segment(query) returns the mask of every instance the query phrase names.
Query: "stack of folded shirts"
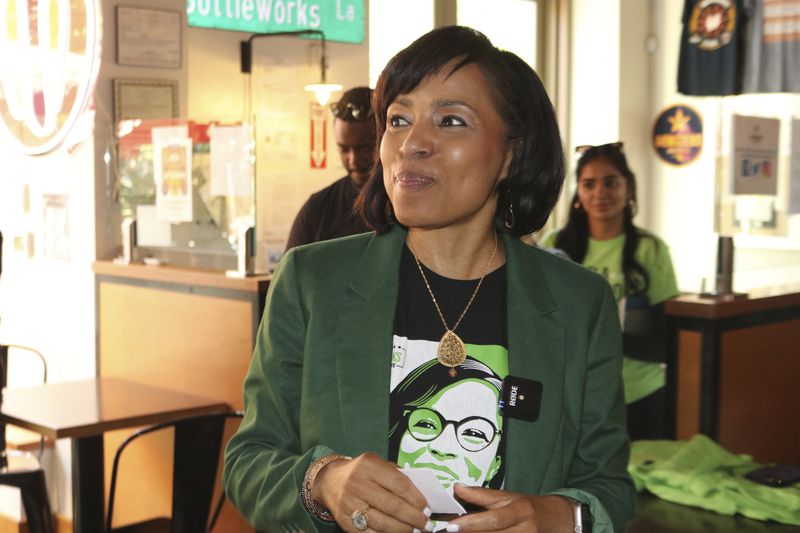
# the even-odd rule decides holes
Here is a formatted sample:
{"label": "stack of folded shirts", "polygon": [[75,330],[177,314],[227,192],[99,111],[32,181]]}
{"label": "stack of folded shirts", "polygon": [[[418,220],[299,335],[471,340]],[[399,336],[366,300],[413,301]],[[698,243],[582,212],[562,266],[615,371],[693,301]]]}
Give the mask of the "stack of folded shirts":
{"label": "stack of folded shirts", "polygon": [[770,520],[793,525],[800,525],[800,483],[788,487],[774,488],[745,479],[745,474],[759,467],[749,455],[729,453],[704,435],[697,435],[687,441],[675,441],[657,440],[633,442],[629,470],[638,490],[647,490],[662,499],[676,503],[698,507],[728,515],[739,513],[749,518],[760,520]]}

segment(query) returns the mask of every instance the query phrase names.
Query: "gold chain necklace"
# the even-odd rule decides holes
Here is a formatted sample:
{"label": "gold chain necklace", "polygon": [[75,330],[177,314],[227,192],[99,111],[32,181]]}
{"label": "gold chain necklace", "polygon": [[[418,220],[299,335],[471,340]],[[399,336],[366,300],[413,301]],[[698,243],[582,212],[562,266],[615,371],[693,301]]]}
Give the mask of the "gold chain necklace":
{"label": "gold chain necklace", "polygon": [[448,326],[419,261],[409,243],[408,245],[430,296],[446,331],[440,340],[437,350],[437,360],[443,365],[450,368],[449,375],[454,379],[457,373],[455,367],[463,363],[467,355],[465,344],[455,331],[466,314],[478,292],[484,279],[488,272],[496,252],[498,243],[497,234],[495,231],[494,236],[494,247],[482,275],[477,284],[464,309],[452,328]]}

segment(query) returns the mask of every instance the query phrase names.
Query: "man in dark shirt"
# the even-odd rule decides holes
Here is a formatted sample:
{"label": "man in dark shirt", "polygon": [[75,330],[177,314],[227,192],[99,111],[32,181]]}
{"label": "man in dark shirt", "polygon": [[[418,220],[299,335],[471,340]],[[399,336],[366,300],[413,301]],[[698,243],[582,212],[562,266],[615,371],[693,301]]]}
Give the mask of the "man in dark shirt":
{"label": "man in dark shirt", "polygon": [[368,227],[353,211],[353,205],[362,186],[367,180],[372,165],[375,149],[375,121],[371,109],[371,100],[372,90],[367,87],[357,87],[346,91],[338,102],[331,105],[334,117],[334,134],[343,165],[348,174],[327,187],[311,195],[302,207],[293,222],[286,249],[300,245],[369,231]]}

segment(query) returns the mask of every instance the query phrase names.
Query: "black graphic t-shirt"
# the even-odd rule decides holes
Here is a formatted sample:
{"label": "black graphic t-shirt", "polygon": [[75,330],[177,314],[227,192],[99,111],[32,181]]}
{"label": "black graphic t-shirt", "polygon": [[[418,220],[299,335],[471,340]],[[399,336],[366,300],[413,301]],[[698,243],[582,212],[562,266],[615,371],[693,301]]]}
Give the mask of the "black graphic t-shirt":
{"label": "black graphic t-shirt", "polygon": [[741,68],[744,33],[742,30],[746,16],[742,6],[742,0],[685,0],[683,18],[683,28],[679,61],[678,92],[688,95],[727,95],[740,93],[741,84]]}
{"label": "black graphic t-shirt", "polygon": [[[455,378],[436,359],[437,346],[445,330],[411,253],[406,246],[402,254],[394,330],[390,393],[390,458],[402,468],[429,468],[451,493],[454,483],[501,488],[504,479],[503,426],[498,404],[502,379],[508,374],[506,299],[506,266],[501,267],[486,276],[472,304],[455,332],[465,343],[468,356],[466,361],[457,367]],[[449,327],[454,325],[475,289],[478,280],[453,280],[438,275],[422,266]]]}

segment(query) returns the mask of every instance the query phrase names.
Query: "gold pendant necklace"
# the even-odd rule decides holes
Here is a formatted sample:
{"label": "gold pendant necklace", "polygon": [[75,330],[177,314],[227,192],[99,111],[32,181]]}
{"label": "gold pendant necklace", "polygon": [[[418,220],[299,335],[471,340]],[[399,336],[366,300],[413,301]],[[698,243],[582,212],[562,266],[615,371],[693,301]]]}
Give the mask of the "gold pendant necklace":
{"label": "gold pendant necklace", "polygon": [[454,379],[457,374],[455,367],[463,363],[467,356],[465,344],[455,331],[466,314],[478,292],[483,281],[488,272],[496,252],[498,243],[497,235],[495,231],[494,236],[494,246],[488,262],[477,284],[464,309],[452,328],[448,326],[419,261],[409,243],[408,245],[430,296],[444,326],[445,332],[440,341],[437,350],[437,359],[440,364],[450,368],[449,375]]}

